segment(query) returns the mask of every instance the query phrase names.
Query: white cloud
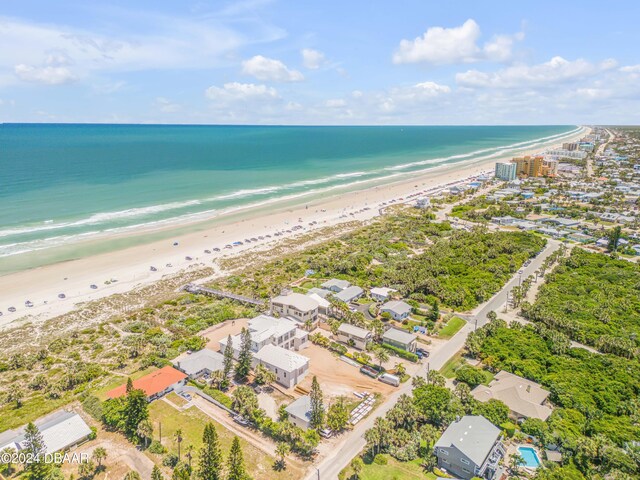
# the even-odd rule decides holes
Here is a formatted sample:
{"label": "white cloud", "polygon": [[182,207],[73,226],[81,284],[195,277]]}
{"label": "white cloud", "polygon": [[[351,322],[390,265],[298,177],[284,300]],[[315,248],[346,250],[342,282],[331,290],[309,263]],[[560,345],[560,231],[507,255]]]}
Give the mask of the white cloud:
{"label": "white cloud", "polygon": [[205,91],[205,95],[211,100],[222,103],[228,103],[254,101],[272,101],[280,98],[277,92],[273,87],[269,87],[265,85],[248,83],[231,82],[223,84],[223,87],[211,86]]}
{"label": "white cloud", "polygon": [[325,63],[326,59],[324,53],[317,50],[311,49],[303,49],[301,52],[303,60],[303,65],[308,69],[317,69]]}
{"label": "white cloud", "polygon": [[521,33],[513,35],[496,35],[481,48],[478,44],[481,33],[479,25],[472,19],[468,19],[461,26],[449,28],[439,27],[430,27],[423,35],[411,40],[402,40],[393,57],[394,64],[424,62],[439,65],[458,63],[469,63],[487,60],[502,62],[510,60],[512,56],[512,48],[514,43],[523,39],[525,34]]}
{"label": "white cloud", "polygon": [[23,64],[19,64],[14,67],[14,72],[18,78],[24,81],[52,85],[58,85],[73,82],[78,78],[66,67],[60,66],[45,66],[39,67]]}
{"label": "white cloud", "polygon": [[325,101],[325,106],[329,108],[341,108],[346,106],[346,101],[343,99],[329,99]]}
{"label": "white cloud", "polygon": [[625,66],[620,68],[621,73],[622,72],[629,73],[640,73],[640,64],[636,65],[628,66]]}
{"label": "white cloud", "polygon": [[288,82],[294,82],[301,81],[305,78],[302,73],[296,70],[291,70],[282,62],[278,60],[268,58],[261,55],[257,55],[249,59],[242,62],[242,73],[253,76],[259,80],[265,81]]}
{"label": "white cloud", "polygon": [[499,62],[505,62],[511,60],[513,46],[516,41],[520,41],[524,39],[524,33],[520,32],[514,35],[496,35],[491,41],[486,43],[483,48],[483,53],[488,60]]}
{"label": "white cloud", "polygon": [[173,113],[177,112],[181,110],[181,106],[179,104],[175,103],[164,97],[157,97],[154,102],[154,106],[159,110],[164,113]]}
{"label": "white cloud", "polygon": [[611,69],[616,66],[615,60],[609,59],[595,65],[583,59],[572,61],[556,56],[547,62],[531,66],[523,64],[512,66],[490,73],[473,70],[456,74],[456,82],[460,85],[466,87],[473,87],[514,88],[532,86],[537,86],[541,87],[583,79]]}

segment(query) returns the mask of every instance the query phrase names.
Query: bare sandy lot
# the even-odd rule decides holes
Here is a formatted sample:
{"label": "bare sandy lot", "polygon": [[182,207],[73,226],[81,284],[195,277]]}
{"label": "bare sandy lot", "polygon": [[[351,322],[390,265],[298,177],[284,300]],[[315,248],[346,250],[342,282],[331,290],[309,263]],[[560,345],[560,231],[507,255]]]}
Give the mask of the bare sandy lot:
{"label": "bare sandy lot", "polygon": [[299,352],[310,359],[310,371],[303,381],[298,384],[303,390],[310,390],[313,376],[316,376],[322,388],[325,398],[334,397],[343,395],[353,397],[353,393],[366,391],[373,393],[378,392],[386,396],[396,388],[380,382],[360,373],[358,368],[346,363],[324,348],[311,344],[307,348]]}

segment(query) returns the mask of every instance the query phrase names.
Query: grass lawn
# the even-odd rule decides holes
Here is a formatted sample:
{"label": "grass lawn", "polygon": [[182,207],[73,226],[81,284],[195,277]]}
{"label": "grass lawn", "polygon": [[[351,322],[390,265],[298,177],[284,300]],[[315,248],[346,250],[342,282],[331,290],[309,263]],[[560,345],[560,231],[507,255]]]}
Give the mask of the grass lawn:
{"label": "grass lawn", "polygon": [[440,371],[446,378],[455,378],[455,373],[458,368],[464,364],[464,361],[462,351],[460,351],[453,356],[449,361],[447,361]]}
{"label": "grass lawn", "polygon": [[174,392],[170,392],[169,394],[165,396],[166,399],[170,401],[174,404],[179,407],[181,407],[187,404],[188,402],[185,398],[180,396]]}
{"label": "grass lawn", "polygon": [[463,319],[459,317],[453,317],[448,321],[446,325],[439,330],[438,335],[441,338],[448,339],[454,336],[467,322]]}
{"label": "grass lawn", "polygon": [[[360,480],[426,480],[435,480],[436,476],[432,472],[426,473],[420,465],[421,460],[417,459],[411,462],[401,462],[386,454],[381,455],[388,460],[386,465],[380,465],[375,463],[365,464],[363,471],[359,476]],[[348,474],[351,473],[350,467],[347,467]]]}
{"label": "grass lawn", "polygon": [[3,404],[0,408],[0,432],[18,427],[35,420],[71,402],[73,398],[70,392],[66,392],[58,399],[48,399],[44,394],[40,393],[35,394],[25,400],[20,408],[15,408],[15,403],[9,403]]}
{"label": "grass lawn", "polygon": [[[234,434],[195,407],[179,412],[165,402],[155,401],[149,405],[150,420],[154,428],[154,438],[158,439],[159,430],[158,426],[160,421],[162,430],[162,443],[169,452],[177,453],[177,443],[174,438],[175,433],[178,429],[182,430],[183,441],[181,445],[181,453],[185,454],[189,445],[194,447],[194,459],[198,459],[198,451],[202,445],[202,436],[205,424],[211,422],[215,425],[220,443],[223,457],[226,460]],[[254,479],[292,479],[300,477],[300,471],[290,467],[281,472],[273,471],[272,466],[275,460],[241,438],[241,444],[245,462],[248,472]],[[146,453],[155,462],[160,463],[162,456]]]}

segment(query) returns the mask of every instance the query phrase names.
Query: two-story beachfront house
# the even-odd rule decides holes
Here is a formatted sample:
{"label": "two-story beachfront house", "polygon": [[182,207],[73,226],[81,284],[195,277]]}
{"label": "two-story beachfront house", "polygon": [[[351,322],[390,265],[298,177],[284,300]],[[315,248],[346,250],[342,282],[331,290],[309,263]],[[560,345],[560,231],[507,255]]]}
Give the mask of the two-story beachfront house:
{"label": "two-story beachfront house", "polygon": [[456,477],[467,480],[477,477],[494,480],[500,459],[504,457],[506,451],[500,440],[500,430],[484,417],[480,416],[465,416],[451,423],[434,446],[439,468]]}

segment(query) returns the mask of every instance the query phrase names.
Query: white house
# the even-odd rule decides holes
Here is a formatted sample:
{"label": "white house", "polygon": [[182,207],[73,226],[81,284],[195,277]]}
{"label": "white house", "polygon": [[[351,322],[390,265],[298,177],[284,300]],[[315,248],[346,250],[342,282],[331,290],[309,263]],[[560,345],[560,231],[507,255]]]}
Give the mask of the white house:
{"label": "white house", "polygon": [[361,297],[364,292],[362,288],[354,285],[346,288],[340,292],[335,295],[334,294],[335,298],[345,303],[349,303],[354,301]]}
{"label": "white house", "polygon": [[277,296],[271,300],[271,311],[284,317],[288,316],[293,318],[303,324],[310,320],[314,326],[317,323],[319,306],[318,302],[309,296],[298,293],[290,293],[292,294]]}
{"label": "white house", "polygon": [[370,297],[376,301],[382,302],[387,301],[391,293],[396,292],[396,290],[390,288],[384,287],[375,287],[370,289]]}
{"label": "white house", "polygon": [[346,280],[335,279],[331,279],[321,284],[321,287],[327,290],[330,290],[336,293],[338,293],[351,286],[351,283]]}
{"label": "white house", "polygon": [[390,301],[381,306],[381,313],[389,313],[394,320],[401,321],[409,317],[412,311],[412,307],[404,301]]}
{"label": "white house", "polygon": [[310,427],[311,415],[311,399],[309,395],[301,396],[285,408],[290,422],[306,431]]}
{"label": "white house", "polygon": [[[308,332],[298,328],[299,324],[293,320],[286,318],[277,318],[266,315],[260,315],[248,321],[248,327],[251,337],[251,352],[257,352],[267,345],[273,345],[288,349],[300,350],[304,348],[308,345]],[[240,334],[230,337],[234,351],[234,356],[237,357],[239,353],[242,339]],[[219,341],[221,353],[226,347],[228,338],[224,338]]]}
{"label": "white house", "polygon": [[[327,315],[329,309],[331,304],[326,298],[322,296],[315,292],[310,292],[310,291],[305,294],[314,300],[318,303],[318,311],[320,314]],[[329,293],[331,292],[326,291]]]}
{"label": "white house", "polygon": [[[41,418],[34,422],[41,434],[46,448],[46,452],[52,454],[56,452],[67,450],[81,443],[87,439],[92,435],[92,431],[83,419],[76,413],[72,411],[59,411]],[[8,430],[0,434],[0,452],[6,449],[11,449],[19,452],[25,449],[25,427],[13,430]]]}
{"label": "white house", "polygon": [[369,330],[346,323],[342,323],[338,329],[337,339],[341,342],[351,345],[360,350],[364,350],[372,338],[372,334]]}
{"label": "white house", "polygon": [[302,380],[308,372],[309,366],[309,359],[292,351],[270,344],[265,346],[253,355],[253,368],[257,367],[258,364],[262,364],[268,369],[276,374],[276,381],[280,384],[287,388],[294,386]]}
{"label": "white house", "polygon": [[417,336],[400,329],[390,328],[383,334],[382,339],[383,343],[411,352],[415,353],[417,346]]}
{"label": "white house", "polygon": [[190,379],[195,379],[205,375],[209,375],[215,371],[224,370],[224,357],[221,353],[205,348],[195,352],[185,352],[171,361],[175,368],[188,375]]}

